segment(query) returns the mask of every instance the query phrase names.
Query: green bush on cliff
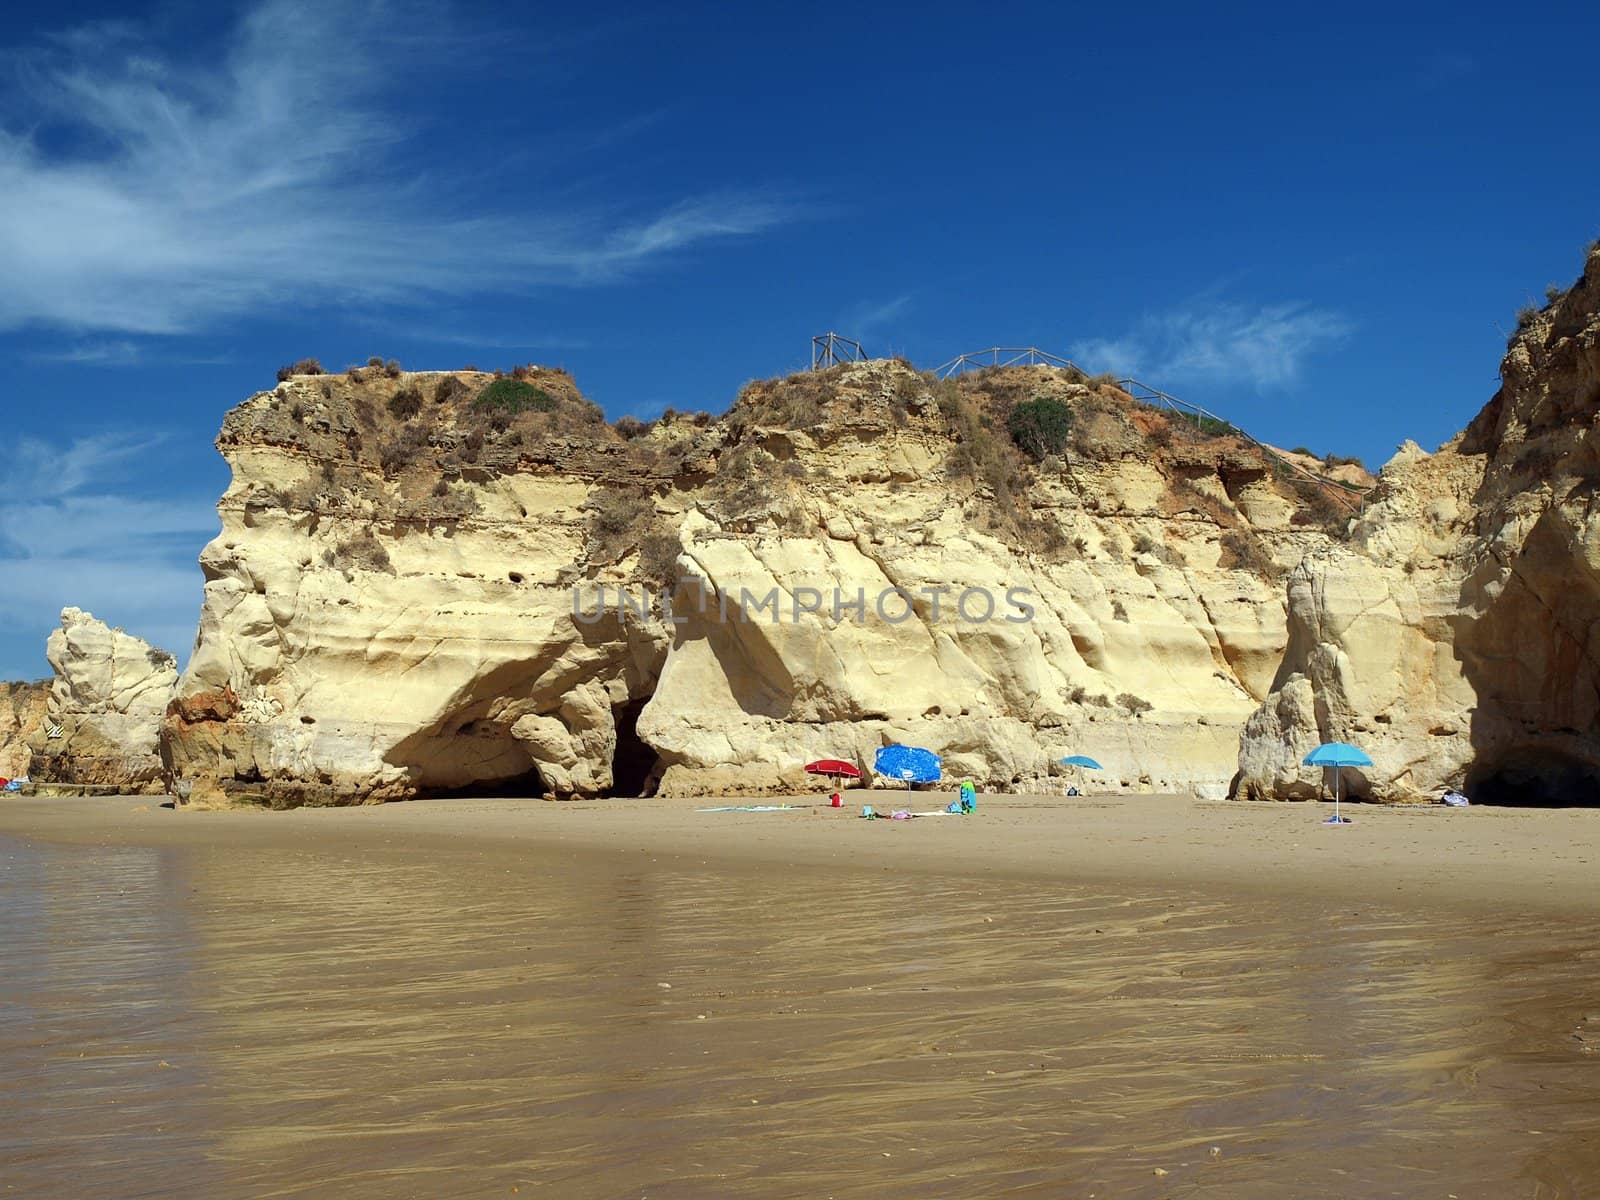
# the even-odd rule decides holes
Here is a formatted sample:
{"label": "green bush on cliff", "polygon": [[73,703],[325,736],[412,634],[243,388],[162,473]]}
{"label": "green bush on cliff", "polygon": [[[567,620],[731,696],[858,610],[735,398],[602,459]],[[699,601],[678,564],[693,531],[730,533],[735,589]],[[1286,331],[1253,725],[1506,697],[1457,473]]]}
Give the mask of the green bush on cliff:
{"label": "green bush on cliff", "polygon": [[557,406],[555,398],[542,389],[520,380],[506,377],[494,380],[475,399],[472,406],[476,410],[488,412],[497,410],[513,413],[529,411],[552,412]]}
{"label": "green bush on cliff", "polygon": [[1037,461],[1051,454],[1059,454],[1067,445],[1071,429],[1071,410],[1063,400],[1051,396],[1039,396],[1015,406],[1007,420],[1007,428],[1017,446]]}

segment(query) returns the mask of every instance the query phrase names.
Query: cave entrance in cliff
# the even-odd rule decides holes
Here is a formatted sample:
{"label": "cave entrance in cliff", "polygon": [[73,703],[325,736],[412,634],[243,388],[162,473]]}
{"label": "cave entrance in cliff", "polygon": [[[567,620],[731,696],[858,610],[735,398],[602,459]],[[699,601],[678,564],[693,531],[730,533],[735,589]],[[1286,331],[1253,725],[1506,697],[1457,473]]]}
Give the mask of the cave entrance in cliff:
{"label": "cave entrance in cliff", "polygon": [[480,798],[529,799],[543,799],[548,790],[538,769],[534,767],[522,774],[494,780],[482,780],[469,784],[452,787],[425,787],[418,790],[418,798],[437,799]]}
{"label": "cave entrance in cliff", "polygon": [[618,797],[640,797],[653,794],[658,781],[659,759],[655,751],[640,738],[636,728],[639,716],[647,701],[646,697],[613,707],[613,716],[616,732],[616,745],[612,766],[613,783],[612,794]]}
{"label": "cave entrance in cliff", "polygon": [[1494,758],[1477,762],[1466,772],[1466,791],[1474,805],[1557,808],[1580,807],[1600,807],[1600,766],[1557,750],[1529,747],[1513,750]]}

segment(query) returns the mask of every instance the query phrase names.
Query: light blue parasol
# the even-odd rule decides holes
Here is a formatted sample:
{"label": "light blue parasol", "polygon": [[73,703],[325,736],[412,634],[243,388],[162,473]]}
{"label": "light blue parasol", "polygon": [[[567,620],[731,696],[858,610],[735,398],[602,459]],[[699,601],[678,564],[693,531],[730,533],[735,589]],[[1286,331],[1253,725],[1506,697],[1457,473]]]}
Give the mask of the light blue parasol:
{"label": "light blue parasol", "polygon": [[1303,759],[1303,765],[1334,769],[1335,775],[1335,813],[1333,818],[1325,823],[1343,824],[1348,823],[1339,814],[1341,772],[1343,767],[1364,767],[1373,765],[1373,761],[1365,751],[1355,746],[1340,742],[1320,744]]}

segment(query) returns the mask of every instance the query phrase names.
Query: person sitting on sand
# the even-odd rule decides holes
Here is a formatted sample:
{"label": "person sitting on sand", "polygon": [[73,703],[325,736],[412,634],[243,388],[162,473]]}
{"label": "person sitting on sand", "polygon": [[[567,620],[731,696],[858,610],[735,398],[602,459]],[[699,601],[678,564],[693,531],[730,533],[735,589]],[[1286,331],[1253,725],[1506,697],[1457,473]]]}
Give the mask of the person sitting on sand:
{"label": "person sitting on sand", "polygon": [[977,805],[977,795],[974,783],[969,779],[962,781],[960,786],[959,799],[961,813],[970,813],[975,812]]}

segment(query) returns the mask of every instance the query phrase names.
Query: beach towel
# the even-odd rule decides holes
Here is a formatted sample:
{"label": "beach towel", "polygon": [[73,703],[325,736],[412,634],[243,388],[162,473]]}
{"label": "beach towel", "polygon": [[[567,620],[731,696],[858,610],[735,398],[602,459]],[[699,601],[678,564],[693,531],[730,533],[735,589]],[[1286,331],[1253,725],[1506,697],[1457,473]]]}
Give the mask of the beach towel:
{"label": "beach towel", "polygon": [[788,811],[793,807],[784,803],[780,805],[754,805],[720,806],[696,809],[697,812],[759,812]]}

